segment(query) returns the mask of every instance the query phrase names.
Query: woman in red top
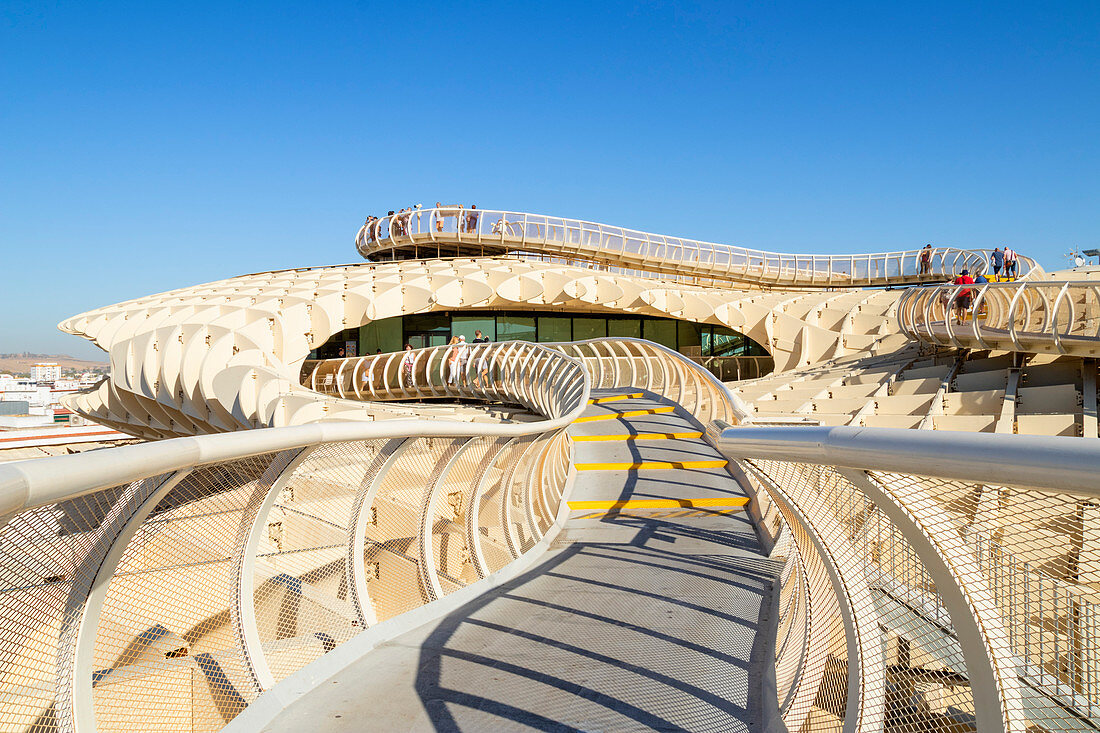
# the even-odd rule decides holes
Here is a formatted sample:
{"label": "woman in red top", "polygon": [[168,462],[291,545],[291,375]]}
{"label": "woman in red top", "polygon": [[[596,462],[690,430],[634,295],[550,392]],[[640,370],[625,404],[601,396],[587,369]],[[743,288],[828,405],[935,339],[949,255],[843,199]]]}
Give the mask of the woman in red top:
{"label": "woman in red top", "polygon": [[[972,300],[972,290],[969,288],[961,288],[955,296],[954,305],[957,325],[963,323],[966,317],[966,311],[970,308]],[[954,279],[953,284],[958,285],[967,285],[974,284],[974,279],[969,276],[969,271],[965,269]]]}

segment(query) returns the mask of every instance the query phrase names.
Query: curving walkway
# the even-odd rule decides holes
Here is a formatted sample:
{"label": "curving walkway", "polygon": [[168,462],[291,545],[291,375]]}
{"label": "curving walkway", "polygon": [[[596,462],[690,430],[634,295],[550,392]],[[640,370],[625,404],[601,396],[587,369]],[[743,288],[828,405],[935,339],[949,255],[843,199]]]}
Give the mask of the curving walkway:
{"label": "curving walkway", "polygon": [[775,657],[768,645],[773,586],[781,564],[766,560],[743,505],[748,499],[724,467],[725,459],[699,437],[702,428],[673,405],[642,394],[608,390],[593,392],[594,402],[575,425],[577,479],[570,502],[573,512],[543,562],[526,574],[436,621],[384,644],[291,707],[267,730],[279,731],[408,730],[631,730],[754,730],[772,712],[760,706],[776,699],[775,691],[761,689]]}
{"label": "curving walkway", "polygon": [[[966,286],[950,285],[909,289],[898,302],[899,326],[908,337],[928,343],[967,349],[983,349],[1058,354],[1088,357],[1100,354],[1100,283],[1093,281],[1045,281],[1034,280]],[[961,320],[952,306],[963,290],[968,290],[973,302]]]}
{"label": "curving walkway", "polygon": [[[401,213],[366,222],[356,236],[357,249],[367,259],[386,259],[397,256],[418,258],[455,256],[465,257],[512,253],[574,264],[597,262],[632,273],[659,273],[679,279],[710,279],[751,284],[762,287],[862,287],[945,281],[964,269],[979,273],[987,268],[987,252],[947,247],[933,248],[926,269],[920,266],[921,249],[867,254],[822,255],[777,253],[649,233],[586,221],[527,213],[446,206]],[[1022,257],[1021,270],[1026,273],[1032,262]]]}

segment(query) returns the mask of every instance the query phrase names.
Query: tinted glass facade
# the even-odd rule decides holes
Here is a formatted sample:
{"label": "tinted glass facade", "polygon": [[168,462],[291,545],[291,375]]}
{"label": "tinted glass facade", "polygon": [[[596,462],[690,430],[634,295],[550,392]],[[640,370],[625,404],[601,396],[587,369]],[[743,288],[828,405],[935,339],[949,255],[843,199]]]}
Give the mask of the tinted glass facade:
{"label": "tinted glass facade", "polygon": [[467,342],[472,342],[478,329],[490,341],[525,340],[535,342],[564,342],[606,337],[644,338],[693,357],[767,355],[765,348],[743,335],[723,327],[664,318],[615,315],[609,317],[576,314],[524,311],[498,311],[492,312],[461,311],[410,315],[374,321],[357,329],[344,330],[315,353],[319,358],[333,358],[340,347],[347,353],[354,347],[359,354],[400,351],[406,342],[417,348],[446,344],[452,336],[465,335]]}

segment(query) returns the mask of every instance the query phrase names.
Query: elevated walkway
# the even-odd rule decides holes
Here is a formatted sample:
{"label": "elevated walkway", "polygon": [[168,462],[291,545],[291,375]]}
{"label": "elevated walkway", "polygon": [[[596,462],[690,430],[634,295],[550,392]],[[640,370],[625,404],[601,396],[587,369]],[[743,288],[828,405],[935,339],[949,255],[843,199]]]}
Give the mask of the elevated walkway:
{"label": "elevated walkway", "polygon": [[[946,247],[865,254],[822,255],[777,253],[644,232],[587,221],[520,212],[443,207],[404,211],[378,219],[368,219],[356,236],[356,247],[365,258],[376,260],[435,257],[479,257],[510,254],[570,264],[595,263],[608,268],[678,280],[732,282],[764,288],[849,288],[942,282],[965,269],[979,273],[986,269],[987,252]],[[1021,273],[1028,273],[1034,262],[1021,256]]]}
{"label": "elevated walkway", "polygon": [[768,643],[773,587],[782,564],[766,559],[744,507],[749,499],[724,466],[726,460],[700,438],[701,426],[674,405],[637,392],[597,390],[583,417],[570,429],[576,441],[576,480],[570,500],[570,517],[543,560],[527,573],[445,616],[384,644],[291,707],[267,730],[274,731],[414,730],[507,730],[754,729],[775,705],[775,690],[761,690],[775,659]]}

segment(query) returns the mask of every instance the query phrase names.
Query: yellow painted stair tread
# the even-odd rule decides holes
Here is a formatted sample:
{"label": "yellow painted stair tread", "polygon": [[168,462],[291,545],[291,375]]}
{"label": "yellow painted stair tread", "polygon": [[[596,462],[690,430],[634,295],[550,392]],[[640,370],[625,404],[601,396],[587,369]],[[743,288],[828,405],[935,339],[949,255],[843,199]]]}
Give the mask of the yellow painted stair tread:
{"label": "yellow painted stair tread", "polygon": [[711,459],[712,460],[676,461],[649,461],[622,463],[576,463],[575,468],[579,471],[606,470],[668,469],[720,468],[727,465],[727,461],[723,459]]}
{"label": "yellow painted stair tread", "polygon": [[676,407],[671,406],[663,407],[606,414],[607,415],[600,415],[581,417],[575,420],[576,423],[610,420],[656,414],[660,414],[672,412]]}
{"label": "yellow painted stair tread", "polygon": [[642,499],[596,500],[572,500],[568,502],[570,510],[607,510],[649,508],[682,508],[686,509],[708,507],[739,507],[747,505],[749,501],[748,497],[728,496],[730,497],[709,497],[685,499],[665,498]]}
{"label": "yellow painted stair tread", "polygon": [[635,393],[609,396],[591,399],[587,403],[591,405],[600,404],[628,399],[635,399],[643,397],[643,393],[639,392]]}
{"label": "yellow painted stair tread", "polygon": [[579,442],[604,441],[654,440],[663,439],[698,439],[702,437],[703,432],[682,432],[680,433],[649,433],[573,436],[573,440]]}

